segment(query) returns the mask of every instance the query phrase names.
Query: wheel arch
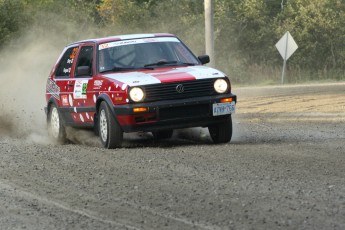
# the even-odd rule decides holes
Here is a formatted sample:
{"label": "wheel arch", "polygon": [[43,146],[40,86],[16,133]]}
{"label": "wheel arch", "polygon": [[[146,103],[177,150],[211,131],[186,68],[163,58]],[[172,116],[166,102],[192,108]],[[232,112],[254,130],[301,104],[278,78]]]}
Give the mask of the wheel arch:
{"label": "wheel arch", "polygon": [[50,112],[49,114],[52,105],[55,105],[58,110],[59,108],[58,104],[55,98],[51,97],[48,101],[47,104],[47,108],[46,112],[47,110],[47,114],[46,118],[48,122],[49,116]]}
{"label": "wheel arch", "polygon": [[113,104],[111,100],[108,95],[104,94],[102,94],[97,98],[96,105],[96,113],[98,117],[98,112],[101,104],[104,100],[105,101],[109,107],[111,112],[116,119],[116,113],[114,109]]}

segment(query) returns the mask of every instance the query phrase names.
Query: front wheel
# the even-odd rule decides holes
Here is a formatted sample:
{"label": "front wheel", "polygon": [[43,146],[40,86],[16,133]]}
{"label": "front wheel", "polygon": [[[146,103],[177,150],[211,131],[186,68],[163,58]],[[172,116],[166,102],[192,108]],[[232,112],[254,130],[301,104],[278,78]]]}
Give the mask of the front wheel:
{"label": "front wheel", "polygon": [[104,147],[110,149],[117,148],[121,147],[123,139],[123,132],[120,126],[111,112],[109,106],[105,103],[107,102],[102,102],[99,109],[98,114],[98,129],[101,142]]}
{"label": "front wheel", "polygon": [[49,110],[47,120],[48,128],[48,132],[49,136],[57,142],[62,144],[66,142],[66,131],[64,126],[59,112],[56,106],[54,105],[55,104],[51,105]]}
{"label": "front wheel", "polygon": [[232,136],[232,119],[230,115],[224,122],[214,125],[208,127],[210,135],[214,143],[218,144],[219,143],[226,143],[230,141]]}

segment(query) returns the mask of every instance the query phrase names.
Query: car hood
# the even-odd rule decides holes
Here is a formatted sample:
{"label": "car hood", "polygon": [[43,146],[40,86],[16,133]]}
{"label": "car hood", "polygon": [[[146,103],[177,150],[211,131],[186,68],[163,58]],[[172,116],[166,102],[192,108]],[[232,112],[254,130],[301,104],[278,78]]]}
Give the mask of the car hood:
{"label": "car hood", "polygon": [[101,76],[118,81],[123,83],[129,86],[136,86],[154,84],[163,83],[178,82],[191,80],[212,78],[216,78],[225,77],[225,74],[218,70],[209,67],[203,66],[190,66],[186,67],[160,68],[149,70],[120,73],[115,73],[105,74]]}

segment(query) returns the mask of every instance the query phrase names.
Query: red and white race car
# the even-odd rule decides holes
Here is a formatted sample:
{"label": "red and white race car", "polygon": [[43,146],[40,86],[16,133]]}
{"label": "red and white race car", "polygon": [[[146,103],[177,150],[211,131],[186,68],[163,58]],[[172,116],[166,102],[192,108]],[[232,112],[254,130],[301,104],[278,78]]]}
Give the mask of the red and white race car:
{"label": "red and white race car", "polygon": [[124,132],[152,132],[156,139],[171,138],[174,129],[193,127],[208,127],[212,140],[216,143],[223,143],[231,141],[232,131],[232,125],[231,114],[235,111],[236,95],[231,93],[231,85],[228,77],[223,72],[202,65],[209,62],[209,57],[205,55],[197,57],[175,36],[171,34],[134,34],[86,40],[73,43],[65,47],[49,76],[46,87],[46,111],[49,135],[61,143],[66,140],[66,134],[65,127],[69,126],[77,128],[94,128],[105,148],[114,148],[121,147]]}

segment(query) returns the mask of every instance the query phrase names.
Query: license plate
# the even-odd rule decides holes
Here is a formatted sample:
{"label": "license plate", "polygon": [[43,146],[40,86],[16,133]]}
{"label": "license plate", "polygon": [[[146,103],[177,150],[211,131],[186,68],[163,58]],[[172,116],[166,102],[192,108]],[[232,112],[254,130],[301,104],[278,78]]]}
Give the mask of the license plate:
{"label": "license plate", "polygon": [[230,114],[235,112],[235,102],[228,102],[224,103],[219,103],[213,104],[213,116],[225,115]]}

